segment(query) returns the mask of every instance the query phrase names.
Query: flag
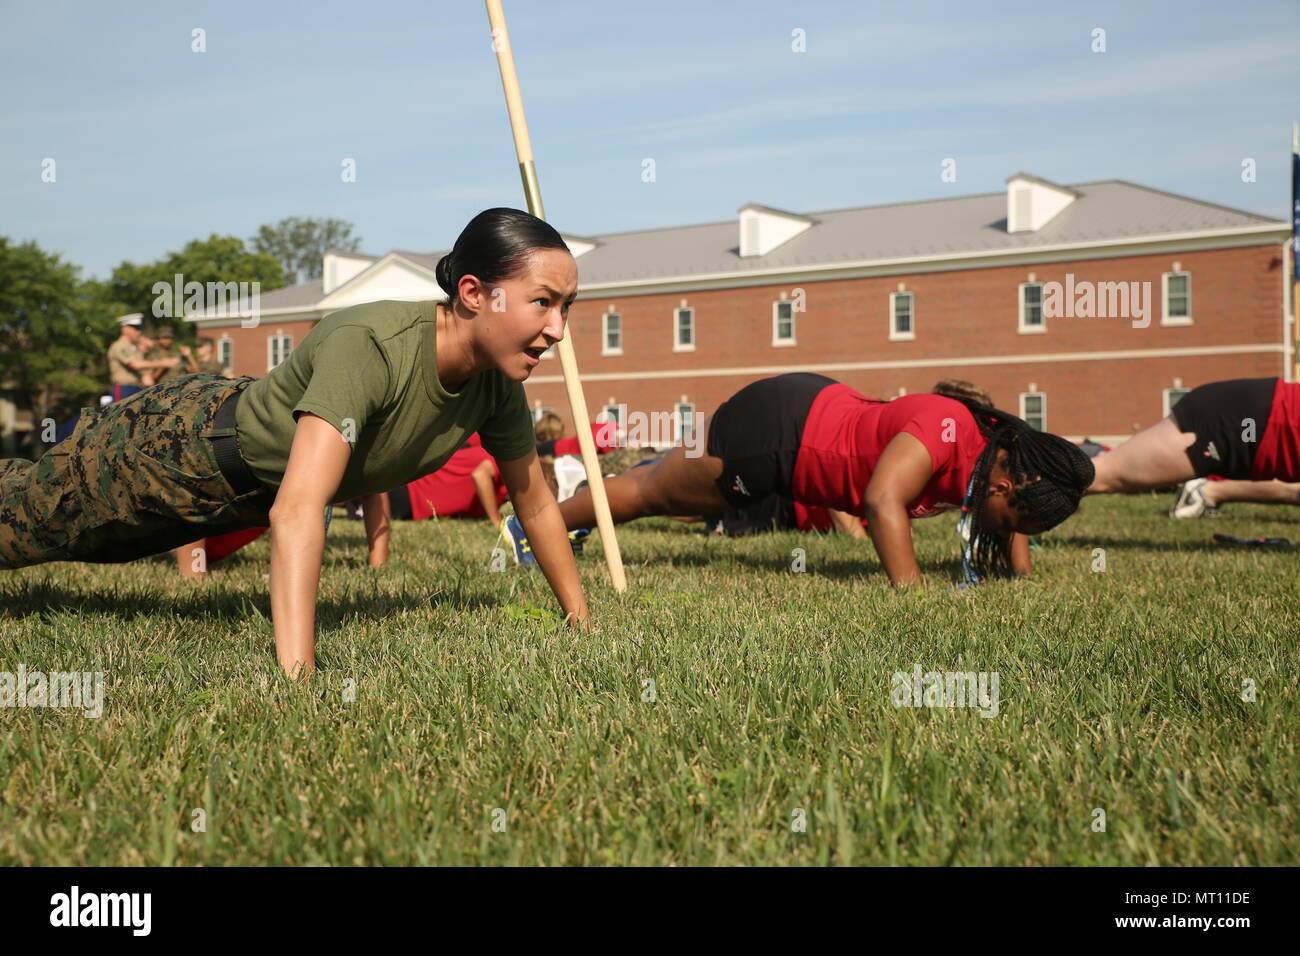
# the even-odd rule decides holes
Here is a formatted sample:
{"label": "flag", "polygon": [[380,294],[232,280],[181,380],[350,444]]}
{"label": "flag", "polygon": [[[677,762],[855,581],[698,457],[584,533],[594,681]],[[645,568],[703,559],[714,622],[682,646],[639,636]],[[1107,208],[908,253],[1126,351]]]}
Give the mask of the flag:
{"label": "flag", "polygon": [[1293,278],[1300,280],[1300,145],[1297,141],[1296,128],[1293,124],[1292,192],[1292,248]]}

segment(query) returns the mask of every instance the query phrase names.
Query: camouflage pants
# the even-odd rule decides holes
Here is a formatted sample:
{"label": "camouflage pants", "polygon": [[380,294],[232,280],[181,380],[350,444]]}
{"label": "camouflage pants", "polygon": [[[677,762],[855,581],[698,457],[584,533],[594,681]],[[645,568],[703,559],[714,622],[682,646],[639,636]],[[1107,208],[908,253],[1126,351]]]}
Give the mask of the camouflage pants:
{"label": "camouflage pants", "polygon": [[167,551],[198,539],[269,523],[268,511],[275,498],[271,489],[236,494],[219,469],[210,439],[234,432],[214,428],[217,410],[228,395],[252,382],[207,374],[189,375],[145,389],[123,401],[84,411],[73,433],[35,462],[22,459],[0,460],[0,570],[54,561],[123,562]]}

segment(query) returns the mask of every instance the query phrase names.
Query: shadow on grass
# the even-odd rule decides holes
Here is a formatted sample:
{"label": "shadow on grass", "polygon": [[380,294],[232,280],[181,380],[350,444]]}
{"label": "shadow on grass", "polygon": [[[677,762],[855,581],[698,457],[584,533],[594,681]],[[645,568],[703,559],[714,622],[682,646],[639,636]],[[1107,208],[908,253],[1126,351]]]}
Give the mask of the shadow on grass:
{"label": "shadow on grass", "polygon": [[[41,582],[20,582],[13,588],[0,593],[4,618],[13,619],[67,612],[108,614],[124,621],[169,614],[184,618],[205,618],[226,621],[247,620],[253,613],[270,620],[270,599],[266,593],[251,594],[228,588],[213,592],[197,587],[191,596],[176,596],[115,590],[103,592],[83,591]],[[427,607],[450,606],[471,610],[499,607],[502,602],[493,596],[447,587],[400,593],[351,592],[341,597],[324,597],[317,603],[317,624],[323,634],[351,619],[384,618]]]}
{"label": "shadow on grass", "polygon": [[1125,550],[1146,550],[1154,552],[1196,552],[1231,553],[1248,550],[1263,554],[1272,553],[1283,555],[1289,553],[1283,549],[1265,547],[1248,549],[1240,546],[1215,544],[1207,534],[1206,539],[1197,541],[1181,541],[1168,539],[1156,540],[1147,538],[1092,536],[1081,535],[1066,537],[1053,537],[1047,547],[1048,551],[1074,547],[1090,550],[1094,548]]}

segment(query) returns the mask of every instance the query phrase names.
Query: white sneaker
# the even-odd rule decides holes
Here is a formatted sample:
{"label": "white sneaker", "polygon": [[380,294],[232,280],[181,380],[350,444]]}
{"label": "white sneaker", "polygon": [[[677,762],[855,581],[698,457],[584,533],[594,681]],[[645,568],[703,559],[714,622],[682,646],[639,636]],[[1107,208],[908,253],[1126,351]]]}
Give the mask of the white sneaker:
{"label": "white sneaker", "polygon": [[1213,517],[1218,515],[1219,509],[1210,503],[1204,493],[1204,487],[1209,483],[1207,478],[1197,478],[1181,484],[1174,506],[1169,510],[1170,517],[1178,519]]}

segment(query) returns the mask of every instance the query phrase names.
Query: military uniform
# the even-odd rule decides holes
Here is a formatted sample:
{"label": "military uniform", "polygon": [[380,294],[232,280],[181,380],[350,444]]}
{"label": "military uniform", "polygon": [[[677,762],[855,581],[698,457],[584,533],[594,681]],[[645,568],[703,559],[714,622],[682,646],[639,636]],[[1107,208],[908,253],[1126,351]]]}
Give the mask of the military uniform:
{"label": "military uniform", "polygon": [[187,363],[177,347],[165,349],[155,344],[144,356],[146,361],[160,361],[174,358],[178,359],[178,364],[170,368],[162,368],[155,370],[155,384],[159,384],[189,373]]}
{"label": "military uniform", "polygon": [[142,379],[139,372],[126,363],[137,362],[144,357],[134,342],[127,342],[125,338],[119,338],[108,347],[108,384],[113,386],[113,393],[115,398],[122,388],[142,388]]}
{"label": "military uniform", "polygon": [[437,469],[477,430],[487,450],[500,460],[518,459],[534,449],[531,419],[522,385],[493,370],[474,376],[456,394],[447,393],[437,378],[435,304],[380,302],[342,310],[319,322],[286,362],[261,379],[183,374],[114,404],[84,409],[74,433],[37,460],[0,460],[0,569],[64,560],[116,563],[170,550],[198,539],[269,524],[269,511],[284,474],[298,416],[308,411],[330,422],[354,446],[334,500],[389,490]]}
{"label": "military uniform", "polygon": [[120,562],[166,551],[206,536],[267,524],[274,495],[265,487],[237,494],[218,466],[213,439],[234,433],[234,428],[216,429],[216,414],[224,399],[253,382],[206,376],[187,376],[143,391],[125,401],[83,410],[74,433],[35,462],[19,459],[0,461],[0,569],[61,560]]}

